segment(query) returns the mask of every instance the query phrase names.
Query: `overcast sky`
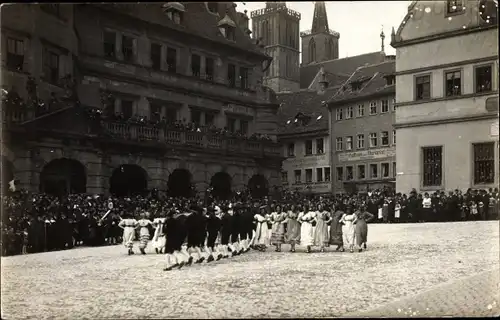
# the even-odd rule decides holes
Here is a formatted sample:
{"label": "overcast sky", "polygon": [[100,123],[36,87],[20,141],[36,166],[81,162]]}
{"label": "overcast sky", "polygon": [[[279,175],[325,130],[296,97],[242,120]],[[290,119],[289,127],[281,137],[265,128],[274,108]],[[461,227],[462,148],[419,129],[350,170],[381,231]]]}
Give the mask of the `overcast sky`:
{"label": "overcast sky", "polygon": [[[340,33],[339,48],[339,52],[340,58],[342,58],[380,50],[381,46],[380,33],[383,25],[385,36],[385,51],[389,54],[395,54],[395,50],[389,45],[390,41],[391,28],[394,27],[396,31],[407,12],[407,8],[411,1],[325,1],[328,18],[329,28]],[[311,29],[314,10],[314,2],[310,1],[304,2],[286,2],[287,7],[301,13],[300,32]],[[265,8],[265,2],[236,2],[238,11],[248,10],[248,16],[250,16],[250,12],[258,9]]]}

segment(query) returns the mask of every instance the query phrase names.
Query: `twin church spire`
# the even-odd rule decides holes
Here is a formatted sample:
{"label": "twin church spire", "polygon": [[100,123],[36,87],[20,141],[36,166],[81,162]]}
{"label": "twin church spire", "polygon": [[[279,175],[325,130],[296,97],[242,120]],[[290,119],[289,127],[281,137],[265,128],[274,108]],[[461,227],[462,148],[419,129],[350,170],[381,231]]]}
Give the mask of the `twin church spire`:
{"label": "twin church spire", "polygon": [[324,32],[329,33],[328,19],[326,9],[325,2],[323,1],[317,1],[316,3],[315,1],[313,20],[312,24],[311,33],[319,33]]}

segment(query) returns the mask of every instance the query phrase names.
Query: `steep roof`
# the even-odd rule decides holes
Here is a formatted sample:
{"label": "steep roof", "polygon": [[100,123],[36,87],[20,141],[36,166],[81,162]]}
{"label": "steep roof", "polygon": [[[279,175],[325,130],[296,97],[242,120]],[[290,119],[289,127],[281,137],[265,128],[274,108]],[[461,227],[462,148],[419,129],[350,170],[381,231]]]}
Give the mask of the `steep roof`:
{"label": "steep roof", "polygon": [[371,52],[373,53],[368,53],[351,57],[326,61],[319,63],[310,64],[300,67],[300,88],[308,88],[322,66],[324,67],[325,72],[332,74],[347,76],[351,75],[357,68],[361,66],[383,62],[385,59],[385,54],[382,52]]}
{"label": "steep roof", "polygon": [[[281,93],[277,94],[277,98],[280,104],[280,108],[278,112],[278,134],[296,134],[312,132],[328,129],[328,109],[325,104],[335,95],[339,87],[329,87],[323,94],[318,94],[318,91],[307,90],[291,93]],[[300,113],[310,118],[310,121],[304,125],[299,122],[295,122],[295,118]]]}
{"label": "steep roof", "polygon": [[[395,92],[395,85],[388,85],[385,76],[393,75],[395,71],[395,61],[387,61],[385,62],[358,68],[338,91],[336,95],[330,98],[328,102],[330,104],[339,104],[356,99],[372,96],[376,94],[383,94],[385,93],[390,94]],[[353,91],[351,84],[357,82],[361,84],[360,90]]]}

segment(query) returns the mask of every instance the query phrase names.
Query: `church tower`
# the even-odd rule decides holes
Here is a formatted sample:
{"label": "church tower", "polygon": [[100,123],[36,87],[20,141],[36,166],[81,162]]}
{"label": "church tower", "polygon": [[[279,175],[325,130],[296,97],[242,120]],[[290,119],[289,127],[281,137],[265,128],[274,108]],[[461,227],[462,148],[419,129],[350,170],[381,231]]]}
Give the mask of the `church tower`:
{"label": "church tower", "polygon": [[313,21],[311,30],[303,32],[300,35],[302,39],[302,65],[306,65],[312,63],[316,63],[339,58],[339,42],[340,34],[329,29],[325,2],[321,1],[322,2],[315,2]]}
{"label": "church tower", "polygon": [[300,90],[299,69],[300,56],[299,45],[299,25],[301,17],[299,13],[287,8],[285,2],[266,2],[266,8],[257,10],[251,12],[252,24],[252,32],[255,38],[260,40],[264,44],[266,53],[273,58],[272,63],[264,75],[263,84],[271,88],[276,92],[290,91],[294,92]]}

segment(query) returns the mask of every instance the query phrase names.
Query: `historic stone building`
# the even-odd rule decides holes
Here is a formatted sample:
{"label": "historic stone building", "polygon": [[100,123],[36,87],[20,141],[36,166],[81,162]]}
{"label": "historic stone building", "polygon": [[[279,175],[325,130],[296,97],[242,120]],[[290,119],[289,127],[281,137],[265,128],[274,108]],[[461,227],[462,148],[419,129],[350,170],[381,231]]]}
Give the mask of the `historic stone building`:
{"label": "historic stone building", "polygon": [[[1,8],[3,117],[2,163],[8,172],[2,178],[7,180],[14,176],[21,187],[31,191],[107,193],[127,194],[154,188],[176,195],[187,195],[193,192],[203,193],[211,186],[221,195],[247,187],[261,191],[280,184],[281,148],[273,141],[237,137],[182,129],[190,122],[200,127],[220,127],[247,137],[255,133],[275,137],[278,105],[274,92],[259,82],[272,59],[251,38],[246,13],[237,12],[233,3],[200,2],[196,3],[169,2],[144,4],[94,4],[50,5],[16,4]],[[148,124],[153,120],[162,125]]]}
{"label": "historic stone building", "polygon": [[458,1],[412,2],[407,14],[397,31],[392,34],[392,45],[396,50],[396,117],[395,122],[397,138],[397,189],[406,193],[413,188],[422,191],[446,190],[474,188],[482,190],[499,185],[498,122],[498,37],[497,2],[490,0],[475,1]]}
{"label": "historic stone building", "polygon": [[262,9],[256,10],[251,13],[253,34],[254,38],[259,40],[265,47],[265,52],[273,58],[271,65],[267,70],[264,76],[264,84],[272,88],[275,92],[290,91],[295,91],[299,90],[299,64],[300,60],[299,41],[299,25],[301,17],[299,13],[287,8],[285,2],[266,2],[266,7]]}
{"label": "historic stone building", "polygon": [[385,187],[394,188],[396,170],[396,139],[394,127],[395,109],[394,99],[395,95],[395,60],[358,68],[345,83],[333,98],[329,100],[328,105],[330,113],[330,145],[333,146],[331,154],[331,164],[334,171],[332,182],[332,191],[338,194],[349,193],[365,193]]}

